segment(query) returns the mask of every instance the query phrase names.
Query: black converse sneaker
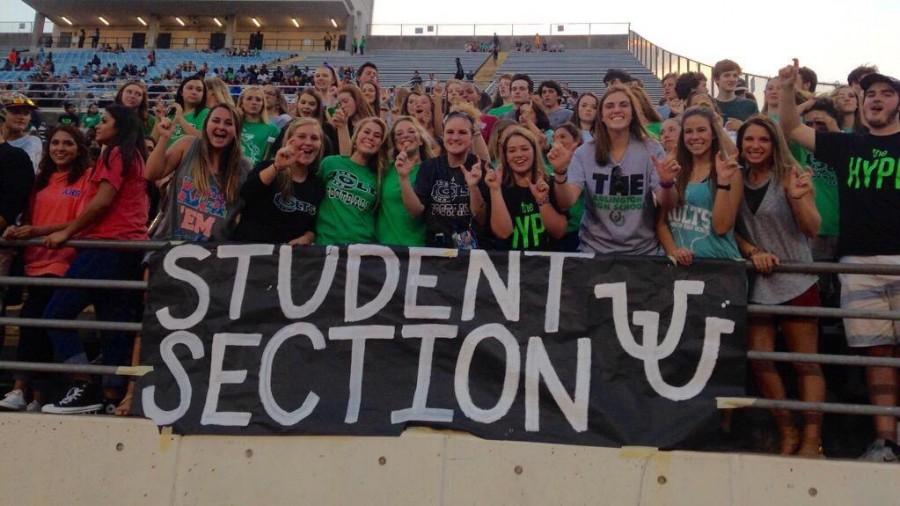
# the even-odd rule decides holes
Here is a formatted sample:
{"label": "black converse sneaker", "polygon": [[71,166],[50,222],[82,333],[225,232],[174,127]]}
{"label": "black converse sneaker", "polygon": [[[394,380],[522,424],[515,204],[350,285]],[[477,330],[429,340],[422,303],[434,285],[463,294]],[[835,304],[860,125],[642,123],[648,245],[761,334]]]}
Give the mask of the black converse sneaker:
{"label": "black converse sneaker", "polygon": [[51,404],[44,405],[42,409],[42,413],[63,414],[72,414],[95,413],[99,411],[103,408],[103,403],[97,386],[91,383],[83,382],[78,382],[72,384],[66,392],[66,394],[57,401]]}

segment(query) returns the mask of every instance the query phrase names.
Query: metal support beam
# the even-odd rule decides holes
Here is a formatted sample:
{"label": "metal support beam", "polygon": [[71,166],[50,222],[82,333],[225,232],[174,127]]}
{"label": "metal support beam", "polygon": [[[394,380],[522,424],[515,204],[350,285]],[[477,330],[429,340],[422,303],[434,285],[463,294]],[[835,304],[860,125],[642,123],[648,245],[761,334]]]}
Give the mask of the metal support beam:
{"label": "metal support beam", "polygon": [[123,376],[131,376],[140,377],[150,372],[154,369],[149,366],[111,366],[80,364],[71,364],[51,363],[4,361],[0,361],[0,370],[6,370],[40,372],[74,374],[108,375]]}
{"label": "metal support beam", "polygon": [[809,411],[844,414],[875,416],[900,416],[900,407],[878,406],[854,404],[807,402],[788,400],[778,400],[754,398],[732,397],[717,397],[716,401],[718,409],[758,408],[763,409],[781,409],[795,411]]}
{"label": "metal support beam", "polygon": [[0,320],[0,325],[12,325],[17,326],[49,328],[71,330],[89,330],[112,331],[140,332],[142,328],[141,323],[131,322],[117,322],[86,320],[54,320],[27,318],[3,317]]}

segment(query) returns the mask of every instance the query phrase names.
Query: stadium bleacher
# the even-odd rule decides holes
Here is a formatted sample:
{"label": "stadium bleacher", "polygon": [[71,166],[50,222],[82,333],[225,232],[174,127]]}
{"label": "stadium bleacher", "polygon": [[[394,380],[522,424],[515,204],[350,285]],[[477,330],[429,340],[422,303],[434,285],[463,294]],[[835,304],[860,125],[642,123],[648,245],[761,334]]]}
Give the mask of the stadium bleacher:
{"label": "stadium bleacher", "polygon": [[605,88],[602,79],[607,70],[612,68],[624,70],[643,82],[645,90],[653,103],[657,103],[662,95],[661,81],[626,50],[595,50],[569,50],[560,53],[550,52],[541,52],[531,53],[512,51],[498,69],[497,75],[521,73],[529,74],[537,87],[542,80],[555,80],[577,92],[603,92]]}

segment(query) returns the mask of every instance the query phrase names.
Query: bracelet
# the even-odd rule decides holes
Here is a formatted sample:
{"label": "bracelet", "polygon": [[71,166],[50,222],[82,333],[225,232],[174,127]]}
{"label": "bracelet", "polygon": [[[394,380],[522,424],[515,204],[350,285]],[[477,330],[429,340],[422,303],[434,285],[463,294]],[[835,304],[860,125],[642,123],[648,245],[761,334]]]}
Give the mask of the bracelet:
{"label": "bracelet", "polygon": [[[567,177],[567,173],[560,174],[554,173],[554,181],[558,184],[562,184],[566,183],[568,179]],[[560,176],[562,176],[562,180],[556,179]]]}
{"label": "bracelet", "polygon": [[731,185],[730,183],[728,184],[717,184],[717,188],[718,190],[729,191],[731,190]]}
{"label": "bracelet", "polygon": [[537,200],[536,202],[539,208],[549,203],[549,196],[546,196],[540,200]]}
{"label": "bracelet", "polygon": [[673,179],[672,181],[666,182],[660,181],[659,186],[664,189],[669,189],[675,186],[675,180]]}

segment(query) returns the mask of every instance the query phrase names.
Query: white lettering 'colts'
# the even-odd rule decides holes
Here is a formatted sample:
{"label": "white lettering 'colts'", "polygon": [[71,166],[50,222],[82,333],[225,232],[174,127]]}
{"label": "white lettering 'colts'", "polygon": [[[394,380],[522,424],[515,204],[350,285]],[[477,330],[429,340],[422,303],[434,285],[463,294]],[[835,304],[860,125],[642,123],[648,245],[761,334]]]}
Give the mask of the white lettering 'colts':
{"label": "white lettering 'colts'", "polygon": [[692,379],[680,387],[668,384],[662,376],[659,365],[659,361],[669,357],[676,350],[684,331],[688,306],[687,299],[689,295],[702,295],[705,285],[704,281],[675,281],[674,286],[673,312],[670,324],[662,343],[658,342],[660,313],[650,311],[634,311],[633,316],[633,324],[642,327],[642,345],[636,342],[629,325],[626,282],[595,285],[595,296],[599,299],[607,298],[612,299],[614,324],[617,337],[624,350],[630,355],[643,361],[645,373],[651,386],[660,396],[675,401],[681,401],[693,398],[700,394],[712,375],[718,356],[722,334],[731,334],[734,330],[734,321],[720,318],[710,317],[705,319],[705,335],[699,364]]}

